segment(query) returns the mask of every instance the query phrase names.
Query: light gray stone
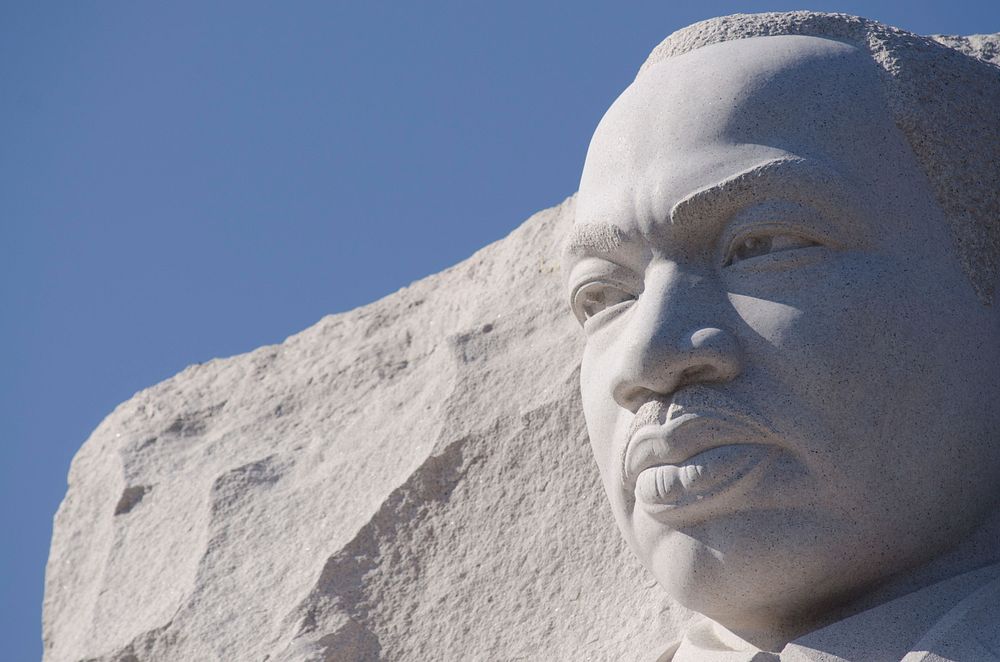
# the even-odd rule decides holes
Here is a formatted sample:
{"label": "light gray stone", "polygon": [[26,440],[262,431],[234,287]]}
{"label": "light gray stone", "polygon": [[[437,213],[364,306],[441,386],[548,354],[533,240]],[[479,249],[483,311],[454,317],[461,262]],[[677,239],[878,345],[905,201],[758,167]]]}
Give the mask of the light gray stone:
{"label": "light gray stone", "polygon": [[[1000,69],[932,41],[856,17],[795,12],[718,18],[681,30],[659,45],[602,120],[590,145],[577,198],[576,224],[564,251],[568,297],[586,338],[581,371],[582,400],[591,444],[619,528],[632,549],[673,599],[702,615],[661,658],[678,662],[797,660],[1000,660],[1000,258]],[[960,45],[982,52],[987,40],[974,38]]]}
{"label": "light gray stone", "polygon": [[[57,513],[47,573],[43,624],[46,660],[156,661],[177,660],[653,660],[693,619],[692,613],[672,602],[628,550],[612,521],[584,429],[578,380],[583,338],[568,311],[558,254],[576,211],[572,197],[455,267],[357,310],[331,317],[273,347],[195,366],[129,400],[100,424],[73,461],[66,498]],[[950,45],[995,58],[995,37],[939,38]]]}
{"label": "light gray stone", "polygon": [[58,513],[47,572],[44,627],[46,660],[322,660],[617,659],[655,648],[684,612],[670,609],[667,600],[626,549],[612,525],[587,444],[578,396],[578,337],[562,291],[556,248],[573,215],[573,200],[536,215],[505,239],[484,249],[463,263],[362,308],[328,318],[279,345],[193,367],[134,397],[103,421],[72,462],[67,496]]}

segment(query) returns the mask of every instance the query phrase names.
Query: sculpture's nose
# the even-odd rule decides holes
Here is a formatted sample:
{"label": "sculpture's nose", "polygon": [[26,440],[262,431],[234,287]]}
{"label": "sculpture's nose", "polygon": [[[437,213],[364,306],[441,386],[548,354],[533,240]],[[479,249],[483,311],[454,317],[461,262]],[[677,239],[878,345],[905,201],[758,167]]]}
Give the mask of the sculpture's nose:
{"label": "sculpture's nose", "polygon": [[611,383],[612,396],[619,405],[633,412],[651,399],[668,397],[680,387],[697,383],[725,382],[735,378],[743,369],[742,349],[736,336],[726,329],[726,312],[728,301],[708,280],[687,277],[674,267],[661,277],[658,282],[649,283],[630,318],[628,327],[620,337],[614,376]]}

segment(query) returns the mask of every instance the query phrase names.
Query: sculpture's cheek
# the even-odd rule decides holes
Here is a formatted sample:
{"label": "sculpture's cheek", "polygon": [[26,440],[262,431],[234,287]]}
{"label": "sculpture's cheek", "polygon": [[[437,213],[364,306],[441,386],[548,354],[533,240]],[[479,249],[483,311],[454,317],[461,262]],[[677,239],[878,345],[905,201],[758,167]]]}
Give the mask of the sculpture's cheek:
{"label": "sculpture's cheek", "polygon": [[1000,455],[981,442],[1000,421],[982,402],[997,402],[1000,391],[995,371],[984,367],[1000,365],[1000,336],[994,331],[996,313],[976,303],[967,279],[948,256],[915,264],[888,252],[850,255],[792,287],[774,288],[762,280],[729,297],[743,324],[740,336],[747,355],[747,369],[739,388],[750,395],[781,431],[782,443],[806,465],[820,512],[826,512],[841,538],[861,541],[871,549],[878,549],[881,540],[894,540],[893,548],[883,550],[887,558],[927,555],[972,524],[977,514],[966,508],[959,518],[948,501],[960,502],[959,489],[979,494],[978,503],[986,503],[996,496],[995,477],[1000,469]]}

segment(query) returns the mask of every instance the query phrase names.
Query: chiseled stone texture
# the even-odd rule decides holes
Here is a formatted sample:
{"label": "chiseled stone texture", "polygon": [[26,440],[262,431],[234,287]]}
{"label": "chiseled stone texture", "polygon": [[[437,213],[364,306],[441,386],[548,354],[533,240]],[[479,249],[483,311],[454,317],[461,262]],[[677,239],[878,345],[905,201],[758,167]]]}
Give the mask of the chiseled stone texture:
{"label": "chiseled stone texture", "polygon": [[[573,216],[573,199],[534,216],[508,237],[452,268],[360,309],[329,317],[278,345],[195,366],[129,400],[105,419],[78,453],[70,470],[69,489],[56,518],[47,572],[44,611],[45,659],[138,662],[176,660],[652,660],[690,615],[671,604],[626,548],[613,524],[587,442],[577,386],[581,337],[567,308],[558,267],[558,245]],[[937,38],[950,46],[998,63],[1000,35]]]}
{"label": "chiseled stone texture", "polygon": [[632,659],[658,647],[680,617],[625,547],[611,519],[587,443],[578,392],[579,332],[564,302],[557,246],[573,215],[573,199],[534,216],[515,232],[457,266],[362,308],[328,318],[279,345],[195,366],[136,396],[103,421],[72,462],[67,495],[58,513],[47,573],[44,627],[46,660],[571,660]]}
{"label": "chiseled stone texture", "polygon": [[934,40],[967,54],[1000,66],[1000,33],[982,34],[966,36],[942,35],[933,35]]}

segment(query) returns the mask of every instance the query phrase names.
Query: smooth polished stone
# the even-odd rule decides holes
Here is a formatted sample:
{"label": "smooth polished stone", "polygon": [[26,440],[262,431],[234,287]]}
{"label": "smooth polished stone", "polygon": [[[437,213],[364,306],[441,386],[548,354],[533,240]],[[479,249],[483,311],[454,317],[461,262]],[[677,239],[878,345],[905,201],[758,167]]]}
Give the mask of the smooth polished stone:
{"label": "smooth polished stone", "polygon": [[[945,599],[930,588],[1000,563],[1000,170],[1000,69],[922,38],[856,17],[799,13],[716,18],[681,30],[655,49],[635,80],[609,109],[592,137],[577,198],[576,225],[564,253],[568,300],[585,338],[580,383],[590,441],[618,527],[634,553],[670,596],[730,636],[686,636],[663,660],[747,660],[793,656],[787,647],[808,635],[921,591],[938,611],[927,624],[915,608],[836,630],[803,659],[821,659],[846,646],[858,660],[895,659],[922,651],[944,659],[960,650],[929,634],[949,622],[948,636],[1000,657],[1000,622],[986,618],[1000,592],[990,572]],[[885,657],[859,643],[884,627],[890,630]]]}

